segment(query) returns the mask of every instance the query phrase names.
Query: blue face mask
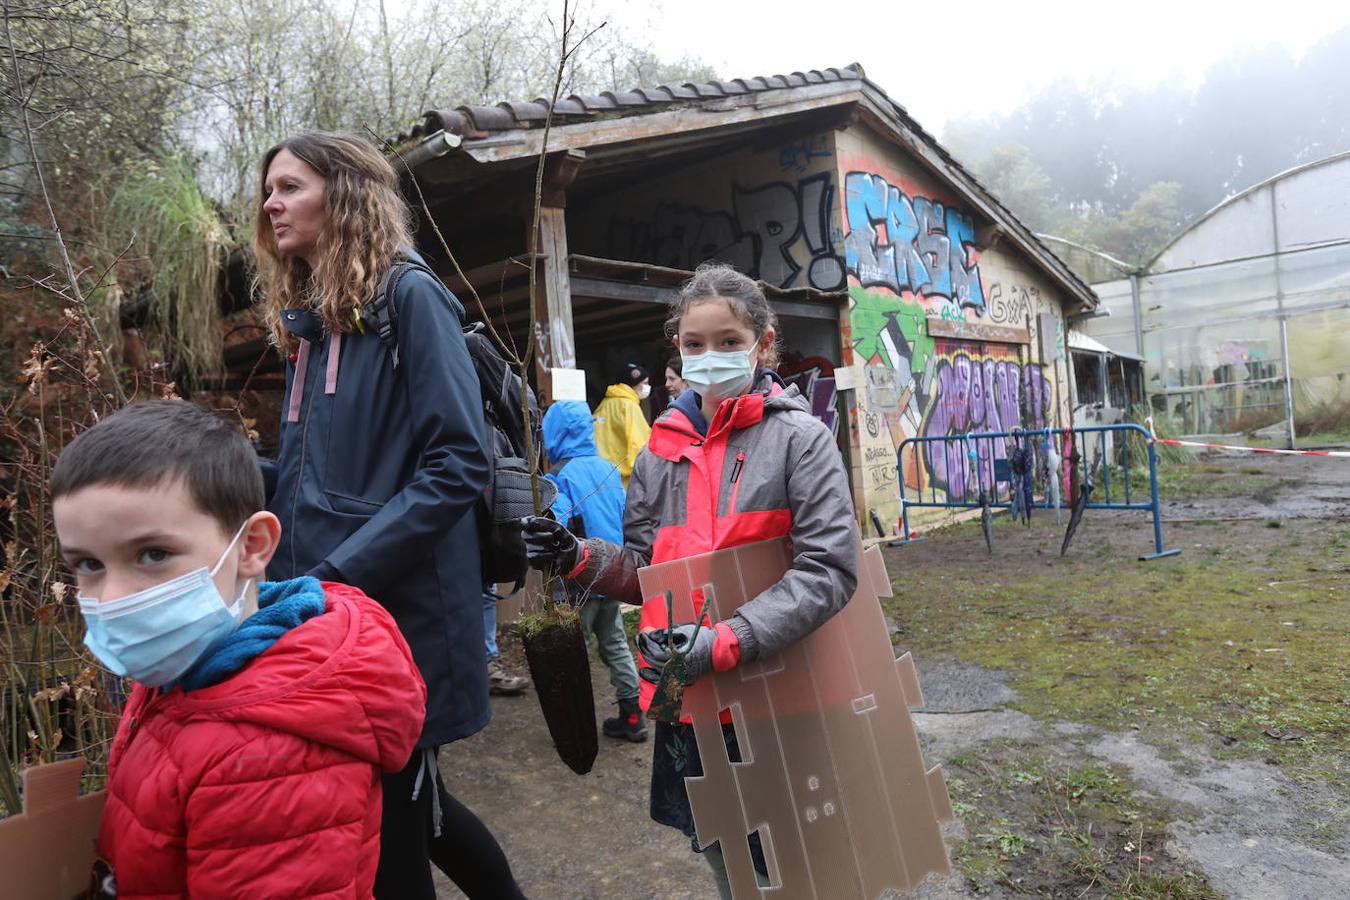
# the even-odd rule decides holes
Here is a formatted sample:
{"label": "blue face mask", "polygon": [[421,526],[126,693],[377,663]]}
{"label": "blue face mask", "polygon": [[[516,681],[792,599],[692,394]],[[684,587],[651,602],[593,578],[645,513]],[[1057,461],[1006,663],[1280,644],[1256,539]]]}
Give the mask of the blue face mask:
{"label": "blue face mask", "polygon": [[244,523],[214,566],[208,570],[205,566],[159,585],[106,603],[87,597],[76,598],[87,623],[86,646],[113,672],[155,689],[178,679],[215,645],[234,631],[239,621],[250,580],[232,606],[228,606],[212,580],[248,525]]}
{"label": "blue face mask", "polygon": [[726,399],[741,395],[751,384],[754,374],[750,351],[708,351],[695,355],[682,355],[682,377],[705,402],[717,404]]}

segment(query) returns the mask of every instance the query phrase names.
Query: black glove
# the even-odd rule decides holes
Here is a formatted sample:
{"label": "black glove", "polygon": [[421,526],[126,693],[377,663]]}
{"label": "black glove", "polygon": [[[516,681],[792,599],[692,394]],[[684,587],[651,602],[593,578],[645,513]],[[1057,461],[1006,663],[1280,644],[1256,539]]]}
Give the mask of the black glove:
{"label": "black glove", "polygon": [[563,574],[575,568],[581,549],[578,539],[561,524],[547,517],[529,516],[522,519],[523,535],[528,561],[531,567],[543,571],[552,571]]}
{"label": "black glove", "polygon": [[670,632],[665,629],[640,632],[637,638],[638,647],[643,660],[648,664],[638,672],[643,679],[655,684],[660,680],[661,673],[676,651],[683,653],[685,670],[683,680],[686,685],[692,684],[713,671],[712,652],[717,633],[710,627],[688,624],[677,626]]}

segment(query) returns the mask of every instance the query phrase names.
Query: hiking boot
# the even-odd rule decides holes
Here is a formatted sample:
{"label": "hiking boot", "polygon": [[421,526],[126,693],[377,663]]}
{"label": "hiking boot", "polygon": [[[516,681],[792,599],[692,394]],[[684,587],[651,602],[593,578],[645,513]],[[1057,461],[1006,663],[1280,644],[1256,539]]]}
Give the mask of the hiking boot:
{"label": "hiking boot", "polygon": [[529,678],[511,673],[496,659],[488,661],[488,672],[490,693],[494,695],[507,696],[516,696],[524,693],[530,684]]}
{"label": "hiking boot", "polygon": [[603,733],[608,737],[636,742],[646,741],[647,729],[636,697],[618,701],[619,713],[617,717],[605,719],[603,723]]}

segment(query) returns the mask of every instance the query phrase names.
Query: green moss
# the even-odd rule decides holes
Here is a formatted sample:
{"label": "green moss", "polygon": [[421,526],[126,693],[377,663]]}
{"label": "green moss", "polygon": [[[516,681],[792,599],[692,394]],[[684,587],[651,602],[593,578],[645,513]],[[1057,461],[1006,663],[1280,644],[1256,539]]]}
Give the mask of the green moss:
{"label": "green moss", "polygon": [[575,609],[568,605],[555,605],[551,610],[547,610],[522,616],[518,623],[518,627],[523,637],[532,637],[556,626],[576,619],[578,614]]}
{"label": "green moss", "polygon": [[1177,814],[1164,804],[1138,795],[1124,773],[1096,765],[1082,766],[1065,757],[1050,756],[1033,745],[1004,741],[984,746],[980,758],[951,758],[945,767],[954,809],[967,828],[968,838],[954,845],[953,864],[981,891],[997,885],[1038,896],[1082,896],[1095,889],[1093,896],[1207,899],[1219,896],[1199,873],[1166,853],[1167,825]]}
{"label": "green moss", "polygon": [[[937,654],[1010,672],[1020,709],[1045,720],[1065,719],[1115,729],[1137,726],[1157,734],[1217,737],[1219,753],[1260,757],[1286,767],[1293,777],[1317,777],[1342,788],[1350,786],[1350,704],[1345,700],[1350,677],[1350,582],[1344,549],[1350,533],[1346,525],[1292,520],[1276,531],[1257,521],[1224,533],[1218,526],[1195,524],[1168,529],[1184,556],[1150,563],[1135,562],[1124,530],[1114,542],[1104,529],[1081,534],[1068,558],[1034,555],[1059,540],[1052,520],[1042,516],[1030,532],[1000,530],[993,561],[983,552],[954,552],[956,547],[975,548],[979,529],[968,524],[934,533],[920,556],[908,547],[890,569],[898,574],[896,597],[887,603],[902,632],[896,644],[920,657]],[[1011,545],[1018,538],[1035,553]]]}

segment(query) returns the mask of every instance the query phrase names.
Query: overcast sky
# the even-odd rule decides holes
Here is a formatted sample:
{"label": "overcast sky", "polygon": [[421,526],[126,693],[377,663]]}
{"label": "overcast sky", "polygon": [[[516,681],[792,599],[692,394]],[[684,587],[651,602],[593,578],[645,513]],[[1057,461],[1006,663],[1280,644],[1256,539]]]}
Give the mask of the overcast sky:
{"label": "overcast sky", "polygon": [[668,59],[688,54],[705,60],[729,78],[862,63],[868,75],[928,129],[940,135],[948,120],[1013,108],[1040,87],[1065,76],[1085,80],[1113,77],[1131,84],[1152,84],[1166,78],[1198,83],[1206,67],[1239,47],[1279,43],[1297,54],[1350,21],[1350,4],[1342,0],[1228,0],[1133,0],[1115,5],[1082,0],[967,0],[939,3],[797,0],[664,0],[659,17],[644,23],[643,4],[630,2],[621,5],[599,2],[594,9],[616,9],[610,16],[627,27],[650,28],[659,53]]}

